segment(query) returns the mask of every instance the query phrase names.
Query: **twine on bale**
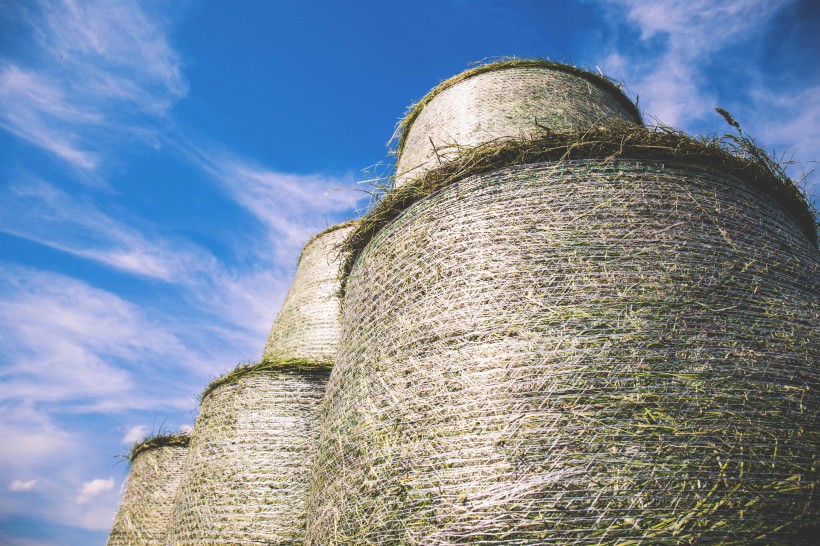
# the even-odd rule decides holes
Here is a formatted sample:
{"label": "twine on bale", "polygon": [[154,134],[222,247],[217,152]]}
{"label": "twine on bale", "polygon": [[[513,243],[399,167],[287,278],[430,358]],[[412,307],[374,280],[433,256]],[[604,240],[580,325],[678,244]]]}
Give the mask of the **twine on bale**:
{"label": "twine on bale", "polygon": [[472,146],[499,138],[527,138],[541,126],[555,130],[580,130],[611,121],[643,123],[638,109],[613,80],[570,65],[547,60],[513,59],[480,65],[442,82],[411,108],[403,120],[398,125],[393,139],[398,139],[395,185],[401,185],[458,155],[458,146]]}
{"label": "twine on bale", "polygon": [[305,246],[300,256],[295,277],[267,340],[263,359],[279,359],[298,358],[327,363],[331,362],[335,354],[339,338],[339,303],[337,298],[340,262],[339,247],[356,222],[351,221],[333,226],[313,237]]}
{"label": "twine on bale", "polygon": [[162,545],[166,534],[173,503],[182,473],[183,462],[188,450],[189,437],[185,434],[171,434],[149,438],[135,444],[127,458],[131,466],[123,499],[115,518],[113,527],[107,542],[107,546],[119,546]]}
{"label": "twine on bale", "polygon": [[282,359],[241,366],[210,384],[203,392],[200,411],[191,439],[190,449],[170,523],[167,544],[172,546],[208,544],[295,544],[301,541],[304,531],[307,462],[314,450],[317,413],[329,372],[329,365],[302,359]]}
{"label": "twine on bale", "polygon": [[696,141],[670,129],[615,128],[547,135],[540,139],[500,143],[468,151],[461,159],[387,194],[348,239],[341,350],[328,386],[309,497],[307,544],[625,544],[768,543],[811,544],[820,514],[817,494],[820,399],[820,260],[812,211],[789,181],[751,157],[740,157],[713,141]]}

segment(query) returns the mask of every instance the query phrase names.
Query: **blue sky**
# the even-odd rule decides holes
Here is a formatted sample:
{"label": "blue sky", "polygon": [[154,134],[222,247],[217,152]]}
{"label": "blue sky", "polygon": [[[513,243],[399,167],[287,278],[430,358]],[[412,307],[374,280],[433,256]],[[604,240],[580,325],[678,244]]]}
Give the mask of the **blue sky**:
{"label": "blue sky", "polygon": [[[405,109],[440,81],[469,67],[469,63],[496,56],[544,57],[571,62],[622,80],[647,117],[695,133],[726,130],[714,107],[726,107],[765,148],[802,162],[790,171],[798,177],[820,158],[820,15],[811,2],[794,0],[584,1],[466,0],[341,2],[207,1],[0,0],[0,359],[0,545],[104,545],[128,466],[114,457],[146,433],[192,426],[199,393],[208,381],[242,361],[257,359],[293,274],[301,247],[318,229],[358,215],[368,202],[368,184],[357,183],[390,168],[386,144]],[[820,198],[816,174],[804,183],[816,204]]]}

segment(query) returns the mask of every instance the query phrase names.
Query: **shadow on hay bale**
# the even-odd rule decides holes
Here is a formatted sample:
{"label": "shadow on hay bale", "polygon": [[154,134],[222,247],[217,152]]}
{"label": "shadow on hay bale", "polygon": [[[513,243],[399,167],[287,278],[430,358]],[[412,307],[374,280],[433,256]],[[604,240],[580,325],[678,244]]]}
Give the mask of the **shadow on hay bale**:
{"label": "shadow on hay bale", "polygon": [[130,469],[124,496],[115,518],[113,527],[107,542],[107,546],[120,546],[159,545],[164,544],[173,503],[182,474],[183,463],[188,450],[189,437],[184,434],[156,436],[135,444],[129,456]]}
{"label": "shadow on hay bale", "polygon": [[313,237],[305,246],[300,257],[295,277],[269,335],[262,359],[301,358],[317,362],[331,362],[338,347],[339,335],[339,302],[337,297],[340,265],[339,248],[356,223],[352,221],[333,226]]}
{"label": "shadow on hay bale", "polygon": [[618,126],[581,132],[547,132],[531,140],[498,142],[474,149],[419,180],[391,191],[359,224],[348,242],[340,353],[328,386],[309,498],[307,544],[582,544],[811,543],[820,512],[817,495],[820,398],[820,257],[813,214],[796,188],[767,164],[715,140],[697,141],[669,129]]}
{"label": "shadow on hay bale", "polygon": [[411,108],[397,128],[398,150],[396,185],[401,185],[458,155],[460,148],[473,146],[500,138],[528,138],[542,127],[558,130],[579,130],[614,121],[643,123],[638,109],[622,92],[620,85],[605,77],[570,65],[546,60],[515,59],[477,66],[441,83]]}

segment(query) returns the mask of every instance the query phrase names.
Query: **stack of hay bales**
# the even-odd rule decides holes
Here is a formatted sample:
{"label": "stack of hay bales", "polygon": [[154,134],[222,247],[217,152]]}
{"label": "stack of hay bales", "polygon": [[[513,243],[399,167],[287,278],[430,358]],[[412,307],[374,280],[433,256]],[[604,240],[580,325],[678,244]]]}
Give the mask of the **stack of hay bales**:
{"label": "stack of hay bales", "polygon": [[[820,403],[820,259],[811,211],[791,184],[762,165],[675,132],[621,123],[623,98],[616,95],[598,103],[608,121],[582,119],[569,130],[497,135],[488,146],[473,146],[414,179],[404,179],[358,225],[348,244],[340,352],[328,385],[308,504],[307,544],[390,544],[809,543],[820,512],[816,490]],[[421,147],[433,135],[455,135],[463,125],[483,126],[484,108],[471,109],[421,126],[404,124],[402,157],[430,157]],[[512,63],[480,72],[483,79],[504,78],[518,68]],[[443,92],[421,102],[425,110],[445,111],[435,106]],[[461,77],[446,89],[453,94],[473,79]],[[558,119],[575,119],[571,103]],[[596,76],[588,75],[582,84],[595,86]],[[596,96],[614,91],[602,83]]]}
{"label": "stack of hay bales", "polygon": [[232,544],[291,544],[301,542],[304,533],[308,464],[316,442],[318,409],[324,391],[339,335],[337,294],[340,262],[338,243],[353,228],[349,223],[327,230],[309,242],[302,253],[294,281],[272,331],[262,362],[240,367],[213,382],[205,389],[171,522],[167,545]]}
{"label": "stack of hay bales", "polygon": [[181,477],[184,459],[188,450],[189,437],[184,434],[158,436],[144,440],[134,446],[128,459],[131,465],[124,496],[115,518],[113,527],[107,542],[108,546],[162,545],[167,532],[170,515]]}

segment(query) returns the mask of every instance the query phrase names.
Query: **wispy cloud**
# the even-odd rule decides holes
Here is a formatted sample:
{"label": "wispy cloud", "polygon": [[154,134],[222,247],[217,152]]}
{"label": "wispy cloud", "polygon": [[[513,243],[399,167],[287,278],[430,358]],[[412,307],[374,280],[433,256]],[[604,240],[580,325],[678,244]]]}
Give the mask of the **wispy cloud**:
{"label": "wispy cloud", "polygon": [[[237,236],[237,254],[253,254],[234,264],[219,260],[207,249],[182,238],[160,234],[160,227],[140,218],[103,212],[89,196],[73,196],[42,180],[31,178],[7,188],[7,199],[0,201],[0,230],[13,235],[141,277],[165,281],[176,294],[175,306],[179,312],[192,313],[194,309],[183,309],[192,304],[198,314],[196,322],[202,330],[195,333],[193,323],[188,330],[197,338],[208,337],[221,340],[226,350],[240,346],[262,346],[268,325],[273,322],[277,306],[284,296],[292,267],[298,254],[297,247],[327,220],[318,207],[305,217],[290,211],[294,218],[283,222],[287,231],[273,236],[265,231]],[[201,352],[198,356],[206,361],[214,343],[194,343]],[[284,259],[277,261],[274,249],[289,250]],[[273,208],[272,216],[288,214],[287,210]],[[236,358],[252,358],[254,354],[244,351]],[[276,202],[275,196],[263,196],[269,202]],[[297,204],[303,208],[315,205]]]}
{"label": "wispy cloud", "polygon": [[187,85],[182,75],[179,56],[169,43],[166,29],[156,17],[151,17],[142,3],[126,0],[115,3],[93,0],[78,2],[71,0],[42,0],[31,6],[16,5],[17,17],[27,22],[33,38],[33,53],[8,51],[0,60],[0,125],[12,133],[52,153],[80,170],[91,171],[97,168],[105,152],[99,143],[101,135],[108,142],[123,140],[125,134],[149,134],[154,123],[166,115],[171,106],[187,93]]}
{"label": "wispy cloud", "polygon": [[52,185],[35,178],[9,187],[7,197],[0,205],[0,230],[21,237],[134,274],[170,282],[190,281],[197,274],[214,268],[216,260],[207,250],[183,240],[172,240],[149,233],[150,227],[146,225],[139,229],[103,212],[88,198],[74,197]]}
{"label": "wispy cloud", "polygon": [[83,484],[79,494],[75,497],[74,502],[77,504],[86,504],[94,497],[106,491],[113,489],[114,485],[114,480],[113,476],[108,478],[96,478]]}
{"label": "wispy cloud", "polygon": [[213,178],[228,196],[251,213],[266,229],[267,246],[275,253],[275,258],[292,260],[299,252],[303,244],[313,235],[324,228],[349,218],[352,210],[361,205],[369,196],[357,187],[355,178],[351,175],[341,177],[318,174],[298,174],[282,172],[267,168],[245,158],[216,147],[198,145],[182,142],[178,149],[191,162]]}
{"label": "wispy cloud", "polygon": [[9,484],[8,489],[13,492],[19,492],[30,491],[34,488],[37,483],[37,480],[27,480],[29,481],[14,480]]}
{"label": "wispy cloud", "polygon": [[[143,310],[115,295],[61,275],[34,270],[23,267],[0,264],[0,340],[5,348],[3,366],[0,375],[0,399],[42,402],[98,401],[121,407],[137,407],[147,404],[154,404],[159,407],[184,403],[135,392],[133,372],[140,369],[143,383],[150,378],[141,367],[157,368],[157,361],[169,360],[178,366],[193,358],[183,342],[164,325],[148,317]],[[157,371],[168,368],[160,365]]]}
{"label": "wispy cloud", "polygon": [[778,11],[793,0],[776,0],[769,2],[754,0],[695,0],[683,3],[672,0],[602,0],[609,8],[610,20],[637,27],[642,44],[611,44],[609,53],[600,63],[613,73],[626,80],[630,88],[640,95],[642,108],[650,115],[669,125],[684,126],[701,119],[712,110],[718,98],[705,70],[716,53],[740,40],[747,39],[767,24]]}
{"label": "wispy cloud", "polygon": [[145,438],[148,433],[148,428],[143,425],[139,425],[129,428],[124,436],[121,443],[124,445],[131,445]]}
{"label": "wispy cloud", "polygon": [[47,464],[59,455],[69,456],[77,449],[76,441],[49,416],[36,408],[32,402],[24,402],[4,400],[0,405],[0,433],[3,439],[3,447],[0,451],[0,473],[6,473],[2,478],[10,479],[10,490],[14,491],[29,490],[35,486],[24,489],[23,485],[30,484],[31,479],[20,480],[19,476],[40,476],[43,464]]}
{"label": "wispy cloud", "polygon": [[[820,82],[816,76],[807,77],[803,66],[779,66],[773,74],[770,68],[763,68],[763,52],[758,39],[769,31],[777,16],[796,0],[774,0],[770,2],[755,0],[695,0],[684,3],[671,0],[598,0],[597,4],[605,8],[611,28],[611,38],[598,53],[598,64],[609,73],[625,80],[630,90],[639,95],[642,110],[652,119],[693,132],[701,132],[710,128],[725,129],[720,118],[714,113],[714,106],[725,107],[766,146],[785,153],[797,148],[797,159],[808,161],[820,159],[820,142],[817,123],[820,118]],[[745,55],[724,54],[737,47],[744,47]],[[787,87],[777,87],[777,81],[788,81]],[[800,170],[791,170],[792,177],[801,177]],[[815,182],[807,190],[817,194]]]}

